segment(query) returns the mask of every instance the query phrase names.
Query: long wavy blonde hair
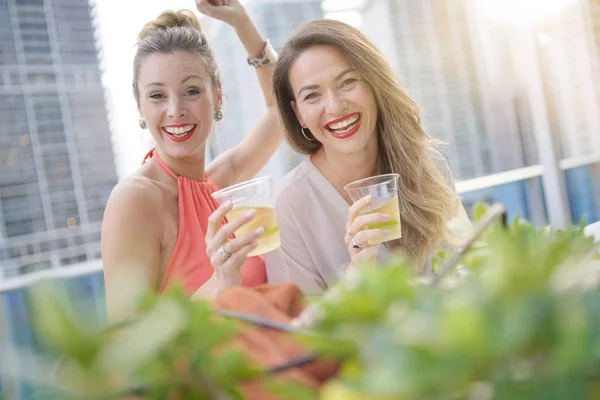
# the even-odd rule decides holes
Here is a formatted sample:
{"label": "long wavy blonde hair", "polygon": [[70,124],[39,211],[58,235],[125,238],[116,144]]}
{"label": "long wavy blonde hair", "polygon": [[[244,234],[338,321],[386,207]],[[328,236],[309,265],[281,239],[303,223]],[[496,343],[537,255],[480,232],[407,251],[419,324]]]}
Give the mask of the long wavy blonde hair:
{"label": "long wavy blonde hair", "polygon": [[302,53],[317,45],[331,46],[340,49],[365,82],[371,86],[377,103],[378,117],[376,128],[378,139],[378,173],[399,173],[399,202],[402,221],[402,238],[388,243],[388,249],[400,250],[422,262],[439,246],[450,242],[447,226],[448,220],[458,214],[458,197],[451,183],[445,178],[440,170],[439,163],[434,160],[435,154],[439,154],[434,148],[441,143],[428,135],[421,126],[420,109],[404,89],[381,53],[359,30],[339,21],[317,18],[302,25],[283,46],[274,72],[273,87],[286,133],[286,139],[294,149],[303,154],[312,155],[320,149],[322,144],[316,140],[309,141],[302,135],[301,128],[290,102],[295,100],[289,79],[289,67]]}

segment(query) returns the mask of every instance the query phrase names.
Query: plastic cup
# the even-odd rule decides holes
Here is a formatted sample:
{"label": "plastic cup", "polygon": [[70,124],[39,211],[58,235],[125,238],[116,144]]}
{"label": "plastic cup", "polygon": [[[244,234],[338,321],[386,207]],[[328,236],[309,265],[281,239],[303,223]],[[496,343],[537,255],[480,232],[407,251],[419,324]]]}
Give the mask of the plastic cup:
{"label": "plastic cup", "polygon": [[256,213],[253,219],[234,232],[237,237],[245,235],[261,227],[264,227],[264,234],[257,239],[259,245],[247,255],[254,256],[263,254],[272,251],[280,246],[280,238],[274,208],[272,197],[272,180],[271,176],[257,178],[228,187],[213,193],[212,197],[222,204],[228,201],[232,202],[233,208],[227,213],[226,218],[231,221],[244,214],[252,210]]}
{"label": "plastic cup", "polygon": [[368,244],[377,244],[397,239],[402,237],[401,230],[401,223],[398,199],[398,174],[385,174],[366,178],[348,184],[344,188],[354,203],[367,195],[372,195],[371,203],[359,214],[364,215],[374,213],[381,213],[390,215],[390,220],[367,225],[363,230],[378,229],[382,229],[390,231],[389,235],[379,239],[369,240]]}

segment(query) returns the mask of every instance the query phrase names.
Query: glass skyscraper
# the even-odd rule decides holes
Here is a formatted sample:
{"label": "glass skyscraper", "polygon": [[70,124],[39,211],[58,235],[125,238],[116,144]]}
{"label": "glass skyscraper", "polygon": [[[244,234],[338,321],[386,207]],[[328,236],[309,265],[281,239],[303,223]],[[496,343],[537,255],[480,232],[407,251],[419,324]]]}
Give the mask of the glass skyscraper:
{"label": "glass skyscraper", "polygon": [[[24,369],[22,358],[14,349],[38,350],[40,346],[33,333],[26,292],[22,290],[2,290],[4,282],[35,271],[65,268],[74,264],[100,262],[100,231],[105,205],[117,178],[99,65],[99,50],[96,43],[90,3],[86,0],[0,0],[0,172],[0,388],[9,399],[30,398],[34,390],[22,381],[8,380],[6,371],[15,372]],[[96,301],[101,316],[103,304],[102,275],[97,274],[92,277],[83,277],[68,285],[74,303]]]}
{"label": "glass skyscraper", "polygon": [[57,268],[100,258],[100,228],[106,201],[117,180],[106,110],[90,6],[87,0],[0,0],[0,92],[3,100],[0,104],[0,164],[0,278],[7,278],[38,270]]}

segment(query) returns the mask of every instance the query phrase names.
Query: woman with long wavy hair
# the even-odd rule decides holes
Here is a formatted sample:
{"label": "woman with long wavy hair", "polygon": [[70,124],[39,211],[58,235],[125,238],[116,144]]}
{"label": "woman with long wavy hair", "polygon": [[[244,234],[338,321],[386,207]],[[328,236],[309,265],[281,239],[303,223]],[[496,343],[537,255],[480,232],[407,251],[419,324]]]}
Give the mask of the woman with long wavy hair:
{"label": "woman with long wavy hair", "polygon": [[[285,268],[268,270],[269,281],[294,280],[307,294],[319,293],[337,281],[349,270],[394,251],[402,251],[424,267],[422,272],[426,274],[429,256],[437,249],[447,247],[452,241],[447,222],[456,217],[468,218],[458,198],[447,162],[436,149],[438,142],[427,134],[421,125],[419,108],[406,92],[380,52],[360,31],[339,21],[318,19],[306,23],[297,30],[282,48],[274,73],[273,86],[287,140],[295,150],[309,157],[285,177],[278,189],[276,204]],[[366,177],[397,172],[399,205],[402,224],[402,238],[379,245],[369,245],[367,241],[384,237],[390,232],[380,229],[363,229],[368,225],[387,221],[391,216],[377,213],[360,215],[371,199],[365,197],[353,204],[343,187],[349,183]]]}

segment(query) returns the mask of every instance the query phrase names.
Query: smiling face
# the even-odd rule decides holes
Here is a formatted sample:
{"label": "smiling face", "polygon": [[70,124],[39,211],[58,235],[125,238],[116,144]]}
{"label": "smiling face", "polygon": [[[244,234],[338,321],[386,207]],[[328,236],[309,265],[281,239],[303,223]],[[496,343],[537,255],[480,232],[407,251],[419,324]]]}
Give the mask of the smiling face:
{"label": "smiling face", "polygon": [[352,154],[362,151],[377,141],[375,130],[378,113],[375,99],[372,89],[352,66],[341,50],[331,46],[313,46],[301,54],[289,67],[289,80],[295,99],[291,104],[301,125],[309,129],[313,136],[322,144],[326,152],[342,154]]}
{"label": "smiling face", "polygon": [[213,117],[215,109],[220,108],[221,98],[220,90],[215,91],[205,67],[198,55],[184,51],[178,51],[171,53],[156,53],[148,55],[142,62],[138,79],[139,95],[138,105],[140,114],[145,120],[158,148],[168,156],[174,158],[184,158],[196,155],[203,157],[206,142],[213,128]]}

